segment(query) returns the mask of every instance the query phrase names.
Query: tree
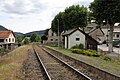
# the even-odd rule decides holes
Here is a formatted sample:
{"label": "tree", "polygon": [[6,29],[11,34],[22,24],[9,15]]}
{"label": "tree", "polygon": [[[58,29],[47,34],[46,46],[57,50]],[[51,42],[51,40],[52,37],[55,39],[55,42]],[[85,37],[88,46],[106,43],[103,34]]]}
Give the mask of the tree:
{"label": "tree", "polygon": [[41,43],[45,43],[43,42],[45,41],[49,38],[45,35],[41,36]]}
{"label": "tree", "polygon": [[27,38],[25,38],[23,43],[25,44],[29,44],[30,42],[31,41]]}
{"label": "tree", "polygon": [[56,33],[58,32],[58,28],[59,26],[59,31],[60,33],[65,30],[64,21],[63,16],[64,18],[64,12],[58,12],[60,13],[56,15],[52,22],[51,27],[52,31]]}
{"label": "tree", "polygon": [[71,6],[65,9],[64,16],[64,21],[65,25],[66,29],[65,27],[66,30],[74,28],[81,27],[82,28],[87,26],[87,15],[88,11],[86,7],[82,6],[81,7],[78,5],[74,5],[72,6]]}
{"label": "tree", "polygon": [[25,36],[16,36],[16,41],[17,43],[21,43],[24,37]]}
{"label": "tree", "polygon": [[109,48],[109,52],[112,52],[113,50],[113,33],[114,25],[115,23],[120,21],[120,0],[94,0],[90,5],[89,7],[91,12],[92,12],[94,17],[97,22],[98,25],[100,25],[104,22],[102,21],[106,21],[106,22],[109,26],[110,27],[109,38],[109,46],[108,44]]}
{"label": "tree", "polygon": [[81,7],[78,5],[72,5],[74,6],[67,7],[64,12],[61,12],[55,16],[55,17],[52,21],[51,27],[53,31],[57,33],[58,31],[58,25],[59,27],[59,32],[61,33],[63,31],[75,28],[80,27],[82,28],[87,26],[87,12],[88,12],[86,7],[82,6]]}
{"label": "tree", "polygon": [[46,29],[44,33],[45,35],[49,35],[48,34],[49,29]]}
{"label": "tree", "polygon": [[40,36],[38,34],[34,33],[33,33],[30,38],[31,42],[39,42],[40,40]]}

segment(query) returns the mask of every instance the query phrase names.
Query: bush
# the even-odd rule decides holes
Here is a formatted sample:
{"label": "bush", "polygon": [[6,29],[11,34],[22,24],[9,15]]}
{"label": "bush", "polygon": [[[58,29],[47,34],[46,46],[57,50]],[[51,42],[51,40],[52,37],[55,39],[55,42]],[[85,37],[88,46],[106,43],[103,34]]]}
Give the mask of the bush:
{"label": "bush", "polygon": [[0,52],[4,52],[5,50],[5,48],[0,48]]}
{"label": "bush", "polygon": [[79,45],[79,49],[84,49],[84,45],[80,43]]}
{"label": "bush", "polygon": [[113,60],[109,57],[107,56],[106,56],[105,55],[104,60],[109,61]]}
{"label": "bush", "polygon": [[90,53],[92,56],[99,57],[100,55],[97,51],[89,49],[87,50],[92,53]]}
{"label": "bush", "polygon": [[80,54],[84,54],[82,49],[72,49],[70,50],[74,53]]}
{"label": "bush", "polygon": [[81,54],[89,56],[99,57],[100,55],[97,51],[88,49],[89,50],[77,49],[72,49],[70,50],[74,53]]}
{"label": "bush", "polygon": [[80,43],[79,46],[77,43],[76,45],[71,48],[73,49],[84,49],[84,45]]}

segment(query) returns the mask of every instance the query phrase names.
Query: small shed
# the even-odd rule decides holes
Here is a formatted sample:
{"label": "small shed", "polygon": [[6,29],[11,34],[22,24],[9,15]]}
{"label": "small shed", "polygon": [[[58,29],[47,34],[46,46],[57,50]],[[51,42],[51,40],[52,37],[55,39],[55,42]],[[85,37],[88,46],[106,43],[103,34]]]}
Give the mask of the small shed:
{"label": "small shed", "polygon": [[64,33],[63,34],[64,40],[64,44],[65,48],[68,48],[69,49],[77,44],[81,44],[79,43],[83,44],[85,49],[90,49],[97,50],[97,46],[98,42],[90,36],[80,29],[78,28],[70,30],[69,30]]}

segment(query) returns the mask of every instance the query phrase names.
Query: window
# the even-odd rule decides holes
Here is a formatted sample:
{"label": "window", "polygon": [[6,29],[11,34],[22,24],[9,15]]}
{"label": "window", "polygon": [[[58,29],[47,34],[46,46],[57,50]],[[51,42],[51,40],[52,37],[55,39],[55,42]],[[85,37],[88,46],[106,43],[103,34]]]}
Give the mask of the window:
{"label": "window", "polygon": [[50,40],[53,41],[53,39]]}
{"label": "window", "polygon": [[54,35],[52,32],[52,37]]}
{"label": "window", "polygon": [[11,39],[9,37],[9,42],[11,42]]}
{"label": "window", "polygon": [[76,41],[79,41],[80,39],[81,38],[76,38]]}
{"label": "window", "polygon": [[14,42],[14,38],[13,37],[12,42]]}
{"label": "window", "polygon": [[116,37],[119,38],[119,34],[117,34]]}
{"label": "window", "polygon": [[55,40],[58,41],[58,39]]}
{"label": "window", "polygon": [[6,39],[6,42],[8,42],[8,39]]}

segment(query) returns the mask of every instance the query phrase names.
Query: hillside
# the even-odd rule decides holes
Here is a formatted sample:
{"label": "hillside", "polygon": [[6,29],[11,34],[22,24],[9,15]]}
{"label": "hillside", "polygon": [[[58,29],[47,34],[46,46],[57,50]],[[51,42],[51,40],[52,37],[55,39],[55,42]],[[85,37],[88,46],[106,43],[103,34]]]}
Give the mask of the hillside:
{"label": "hillside", "polygon": [[24,34],[19,32],[14,32],[15,36],[24,36]]}
{"label": "hillside", "polygon": [[41,30],[39,31],[35,31],[29,32],[25,34],[24,34],[20,32],[14,32],[15,35],[18,36],[30,35],[34,33],[41,35],[44,34],[45,30]]}
{"label": "hillside", "polygon": [[[34,33],[41,35],[44,34],[45,30],[41,30],[39,31],[35,31],[29,32],[25,34],[24,34],[20,32],[14,32],[15,36],[19,36],[30,35]],[[1,25],[0,26],[0,30],[8,30],[8,29]]]}
{"label": "hillside", "polygon": [[41,35],[44,34],[45,30],[41,30],[39,31],[35,31],[24,34],[26,35],[30,35],[34,33]]}
{"label": "hillside", "polygon": [[9,30],[7,29],[1,25],[0,26],[0,30]]}

